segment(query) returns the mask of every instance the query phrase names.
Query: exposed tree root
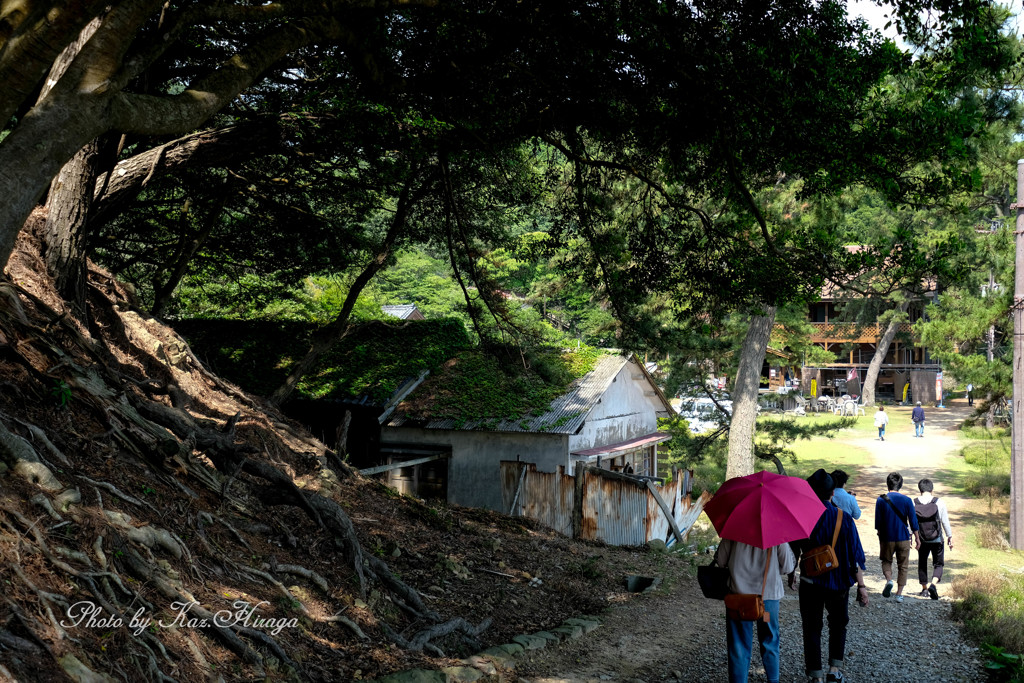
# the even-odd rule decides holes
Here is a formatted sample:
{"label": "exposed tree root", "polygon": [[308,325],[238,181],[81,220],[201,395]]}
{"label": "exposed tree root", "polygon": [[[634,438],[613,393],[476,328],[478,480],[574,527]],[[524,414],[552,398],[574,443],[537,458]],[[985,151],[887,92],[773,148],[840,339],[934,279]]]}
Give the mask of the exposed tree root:
{"label": "exposed tree root", "polygon": [[[463,619],[445,620],[379,558],[364,552],[351,518],[327,490],[358,474],[335,453],[205,369],[185,343],[161,326],[106,298],[120,287],[113,280],[90,290],[91,315],[107,338],[93,338],[80,320],[49,308],[43,298],[20,286],[0,281],[0,356],[30,380],[13,386],[12,394],[73,403],[78,417],[92,426],[86,434],[41,427],[21,418],[0,414],[0,457],[29,494],[0,501],[1,571],[34,608],[24,611],[10,595],[3,596],[7,617],[0,613],[0,648],[45,656],[72,675],[72,671],[93,673],[84,644],[75,654],[58,659],[50,643],[87,641],[94,633],[67,625],[68,612],[76,602],[89,601],[127,626],[139,609],[152,616],[179,602],[198,625],[171,638],[165,630],[142,629],[119,642],[121,657],[106,670],[126,680],[171,681],[214,670],[203,650],[215,641],[246,667],[246,677],[265,677],[277,662],[302,679],[305,670],[290,653],[290,635],[217,619],[227,591],[248,596],[249,603],[277,600],[300,612],[307,624],[337,624],[341,635],[367,641],[367,625],[343,615],[345,604],[338,600],[338,584],[351,581],[356,595],[366,598],[372,585],[410,616],[396,615],[396,622],[416,625],[412,636],[403,636],[379,618],[376,623],[394,642],[413,651],[442,652],[432,641],[454,635],[474,643],[490,621],[474,626]],[[322,544],[332,554],[331,571],[323,573],[265,552],[269,526],[260,522],[261,506],[292,508],[302,514],[275,515],[275,526],[288,528],[283,549],[295,544],[289,537]],[[284,582],[283,577],[297,577],[318,589],[315,599]],[[132,487],[127,470],[148,482],[141,497]],[[296,472],[313,467],[316,476],[297,481]],[[216,406],[203,404],[212,388]]]}

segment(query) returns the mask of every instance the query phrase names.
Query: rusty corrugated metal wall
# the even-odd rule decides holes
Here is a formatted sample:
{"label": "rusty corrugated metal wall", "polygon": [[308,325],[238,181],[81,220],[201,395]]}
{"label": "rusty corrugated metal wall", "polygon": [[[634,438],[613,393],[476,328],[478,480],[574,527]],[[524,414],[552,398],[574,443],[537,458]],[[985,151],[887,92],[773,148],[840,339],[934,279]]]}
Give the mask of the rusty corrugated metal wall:
{"label": "rusty corrugated metal wall", "polygon": [[[607,477],[587,471],[584,475],[582,506],[582,530],[579,538],[586,540],[600,540],[610,545],[637,546],[656,539],[671,543],[674,539],[669,523],[653,495],[643,483]],[[532,463],[501,462],[504,509],[513,515],[525,516],[568,536],[573,536],[572,520],[575,491],[575,477],[565,475],[562,468],[552,473],[538,472]],[[687,470],[680,477],[664,486],[653,486],[669,508],[677,525],[684,537],[702,511],[708,497],[706,493],[693,502],[688,496],[690,478]]]}
{"label": "rusty corrugated metal wall", "polygon": [[[606,478],[592,474],[588,471],[585,475],[583,511],[583,538],[587,540],[600,540],[610,545],[627,546],[643,545],[646,541],[647,511],[649,494],[646,488],[621,480]],[[593,519],[593,524],[588,523],[588,519]]]}

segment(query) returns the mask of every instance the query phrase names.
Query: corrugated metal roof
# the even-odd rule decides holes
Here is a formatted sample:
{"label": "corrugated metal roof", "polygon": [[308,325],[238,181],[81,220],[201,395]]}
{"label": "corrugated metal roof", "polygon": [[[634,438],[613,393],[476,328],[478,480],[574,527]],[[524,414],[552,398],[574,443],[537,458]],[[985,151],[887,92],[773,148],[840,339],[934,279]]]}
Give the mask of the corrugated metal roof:
{"label": "corrugated metal roof", "polygon": [[414,304],[407,304],[403,305],[382,305],[382,311],[387,314],[402,319],[406,319],[417,310],[417,306]]}
{"label": "corrugated metal roof", "polygon": [[385,426],[391,427],[414,426],[428,429],[479,430],[509,432],[531,432],[561,434],[573,434],[581,427],[587,415],[628,360],[622,356],[604,356],[598,360],[593,370],[582,378],[565,394],[557,398],[551,403],[548,411],[539,416],[528,415],[516,420],[505,419],[499,420],[490,419],[466,421],[459,421],[454,419],[430,420],[424,424],[400,414],[393,417]]}
{"label": "corrugated metal roof", "polygon": [[637,437],[618,443],[601,446],[578,451],[572,451],[572,455],[588,457],[613,453],[620,453],[634,451],[649,446],[649,445],[666,441],[672,438],[671,434],[664,432],[657,432]]}

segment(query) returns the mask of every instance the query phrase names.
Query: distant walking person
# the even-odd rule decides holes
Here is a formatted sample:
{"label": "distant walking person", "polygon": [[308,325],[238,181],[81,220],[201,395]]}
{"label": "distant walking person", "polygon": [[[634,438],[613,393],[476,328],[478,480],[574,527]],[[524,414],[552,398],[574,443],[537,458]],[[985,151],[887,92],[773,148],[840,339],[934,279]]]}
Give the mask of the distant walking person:
{"label": "distant walking person", "polygon": [[974,399],[973,394],[974,387],[972,383],[968,383],[966,390],[966,394],[968,401],[968,406],[973,406]]}
{"label": "distant walking person", "polygon": [[915,431],[915,437],[923,437],[925,418],[925,414],[921,402],[918,400],[911,416]]}
{"label": "distant walking person", "polygon": [[855,494],[848,492],[845,487],[849,479],[848,475],[845,471],[837,469],[830,474],[835,487],[832,499],[832,502],[855,520],[859,519],[862,514],[856,499]]}
{"label": "distant walking person", "polygon": [[881,566],[886,582],[882,595],[886,598],[890,597],[893,587],[892,566],[894,555],[897,563],[897,589],[896,602],[903,603],[903,592],[907,579],[911,541],[912,536],[915,547],[919,547],[917,518],[913,501],[898,491],[903,486],[903,477],[897,472],[892,472],[886,478],[888,493],[879,496],[876,502],[875,519],[875,528],[879,536]]}
{"label": "distant walking person", "polygon": [[874,418],[874,425],[878,428],[879,440],[884,441],[886,426],[889,421],[888,415],[884,410],[884,406],[879,405]]}
{"label": "distant walking person", "polygon": [[[920,596],[938,600],[937,585],[942,579],[944,564],[943,532],[946,537],[949,549],[953,550],[953,537],[945,502],[932,495],[933,483],[929,478],[921,479],[918,485],[921,495],[913,501],[918,522],[920,542],[918,575],[922,588]],[[930,582],[928,582],[928,559],[930,554],[933,559],[933,574]]]}

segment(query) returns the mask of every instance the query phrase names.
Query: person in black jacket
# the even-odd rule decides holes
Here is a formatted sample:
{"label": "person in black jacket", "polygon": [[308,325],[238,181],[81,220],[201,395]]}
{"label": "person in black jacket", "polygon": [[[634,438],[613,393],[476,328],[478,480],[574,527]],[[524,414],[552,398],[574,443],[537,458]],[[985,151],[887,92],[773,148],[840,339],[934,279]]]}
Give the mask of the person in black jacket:
{"label": "person in black jacket", "polygon": [[[790,543],[802,572],[799,581],[799,605],[802,623],[805,666],[806,672],[813,682],[841,682],[845,680],[842,671],[849,618],[848,604],[851,586],[857,585],[857,602],[866,607],[869,600],[864,578],[865,557],[855,522],[849,514],[843,514],[834,548],[838,566],[817,576],[808,576],[799,562],[802,555],[812,548],[832,543],[839,509],[832,503],[834,483],[830,475],[820,468],[807,480],[826,508],[808,538]],[[822,633],[824,624],[823,615],[828,612],[829,639],[828,646],[829,664],[827,674],[822,665]],[[789,576],[790,588],[797,588],[795,572]]]}

